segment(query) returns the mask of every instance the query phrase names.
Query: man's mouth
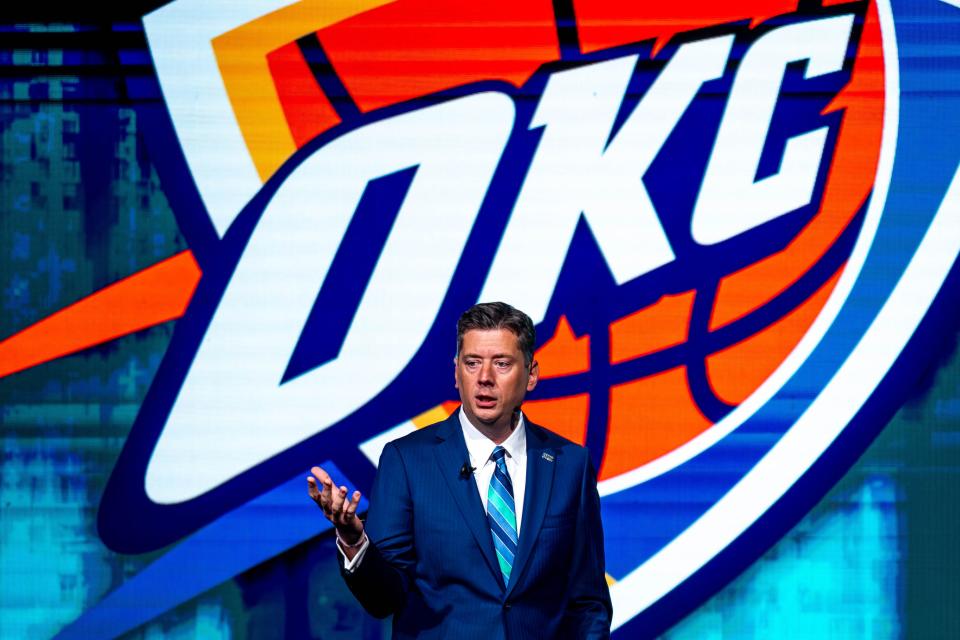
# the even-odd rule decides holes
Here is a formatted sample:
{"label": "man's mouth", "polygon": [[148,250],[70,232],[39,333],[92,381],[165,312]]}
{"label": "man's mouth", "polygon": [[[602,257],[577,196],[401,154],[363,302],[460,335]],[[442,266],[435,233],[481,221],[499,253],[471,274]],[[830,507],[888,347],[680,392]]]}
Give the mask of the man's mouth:
{"label": "man's mouth", "polygon": [[476,395],[475,398],[477,406],[483,408],[492,408],[496,403],[496,398],[492,396],[484,395]]}

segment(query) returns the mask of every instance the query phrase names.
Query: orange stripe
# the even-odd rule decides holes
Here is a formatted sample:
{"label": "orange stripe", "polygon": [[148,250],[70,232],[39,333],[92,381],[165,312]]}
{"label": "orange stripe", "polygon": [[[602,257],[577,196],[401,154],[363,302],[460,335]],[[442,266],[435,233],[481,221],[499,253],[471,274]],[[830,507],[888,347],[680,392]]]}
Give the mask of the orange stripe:
{"label": "orange stripe", "polygon": [[0,342],[0,378],[52,360],[182,316],[191,298],[201,273],[190,251],[184,251],[100,290]]}
{"label": "orange stripe", "polygon": [[697,436],[713,424],[699,410],[688,387],[685,367],[677,367],[643,378],[610,387],[610,413],[606,447],[598,478],[604,480],[635,469],[668,453]]}
{"label": "orange stripe", "polygon": [[692,291],[672,295],[664,295],[655,303],[617,320],[610,325],[610,361],[614,364],[632,359],[682,343],[687,339],[687,334],[694,296]]}
{"label": "orange stripe", "polygon": [[535,353],[535,358],[539,364],[540,378],[549,378],[575,374],[589,371],[589,336],[577,337],[565,316],[560,316],[554,336],[542,345]]}
{"label": "orange stripe", "polygon": [[561,436],[579,444],[585,444],[589,410],[589,394],[580,394],[558,398],[527,401],[523,403],[523,412],[535,423],[548,426],[546,427]]}
{"label": "orange stripe", "polygon": [[304,0],[269,13],[214,38],[211,43],[222,75],[225,88],[241,131],[259,175],[264,182],[295,150],[295,144],[282,107],[268,61],[268,54],[311,32],[381,5],[392,0]]}
{"label": "orange stripe", "polygon": [[298,149],[319,134],[339,123],[340,119],[329,100],[320,88],[299,48],[298,43],[296,41],[272,51],[267,57],[269,69],[274,79],[277,94],[295,144]]}
{"label": "orange stripe", "polygon": [[756,26],[767,18],[793,11],[797,5],[797,0],[744,0],[721,2],[702,0],[677,0],[670,2],[640,2],[626,3],[621,0],[574,0],[574,13],[577,19],[578,33],[582,52],[588,53],[621,45],[655,39],[652,55],[656,55],[670,40],[674,34],[751,18],[751,26]]}
{"label": "orange stripe", "polygon": [[460,406],[460,401],[444,401],[439,406],[443,409],[446,414],[446,417],[448,417],[454,413]]}
{"label": "orange stripe", "polygon": [[484,2],[438,2],[434,0],[401,0],[360,14],[321,30],[319,37],[332,65],[360,110],[364,113],[438,91],[479,81],[503,80],[520,87],[544,63],[558,59],[559,53],[552,3],[546,0],[488,0]]}
{"label": "orange stripe", "polygon": [[749,397],[783,362],[806,333],[822,309],[834,288],[843,270],[842,266],[818,291],[797,308],[776,322],[746,339],[708,357],[706,365],[710,385],[718,397],[729,404],[738,405]]}

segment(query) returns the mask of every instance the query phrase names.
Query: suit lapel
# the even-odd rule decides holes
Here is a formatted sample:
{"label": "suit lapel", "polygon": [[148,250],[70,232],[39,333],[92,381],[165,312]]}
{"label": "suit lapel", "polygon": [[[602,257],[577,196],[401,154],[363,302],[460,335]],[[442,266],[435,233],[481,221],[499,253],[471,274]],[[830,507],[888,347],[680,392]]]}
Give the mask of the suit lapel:
{"label": "suit lapel", "polygon": [[506,596],[510,595],[521,577],[541,528],[549,501],[556,465],[555,454],[547,451],[546,438],[539,427],[526,421],[527,427],[527,440],[526,483],[523,512],[517,553],[515,557],[510,582]]}
{"label": "suit lapel", "polygon": [[477,486],[472,474],[466,477],[461,475],[460,470],[463,464],[470,460],[459,422],[459,412],[454,412],[437,430],[438,443],[435,449],[436,460],[441,469],[441,473],[468,527],[475,538],[490,569],[502,585],[502,576],[496,558],[490,531]]}

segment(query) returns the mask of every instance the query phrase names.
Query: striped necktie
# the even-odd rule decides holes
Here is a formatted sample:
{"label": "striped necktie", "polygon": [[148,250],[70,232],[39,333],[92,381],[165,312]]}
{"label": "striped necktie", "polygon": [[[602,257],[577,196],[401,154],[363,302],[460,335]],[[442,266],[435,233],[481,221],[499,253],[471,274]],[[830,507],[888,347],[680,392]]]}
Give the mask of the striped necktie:
{"label": "striped necktie", "polygon": [[505,462],[506,449],[498,445],[490,456],[496,466],[489,486],[487,507],[488,519],[493,541],[503,578],[504,586],[508,585],[517,548],[518,535],[512,483]]}

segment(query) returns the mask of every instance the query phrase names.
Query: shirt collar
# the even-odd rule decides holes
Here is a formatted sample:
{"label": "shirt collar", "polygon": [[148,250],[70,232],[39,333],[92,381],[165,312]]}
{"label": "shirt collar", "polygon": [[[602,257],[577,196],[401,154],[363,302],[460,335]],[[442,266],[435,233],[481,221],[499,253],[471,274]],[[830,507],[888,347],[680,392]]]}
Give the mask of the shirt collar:
{"label": "shirt collar", "polygon": [[[471,465],[478,468],[483,466],[489,460],[493,450],[497,445],[477,429],[469,420],[461,408],[459,412],[459,420],[464,437],[471,460]],[[513,431],[501,445],[506,450],[508,457],[521,460],[526,456],[526,448],[525,420],[521,411],[518,422]]]}

